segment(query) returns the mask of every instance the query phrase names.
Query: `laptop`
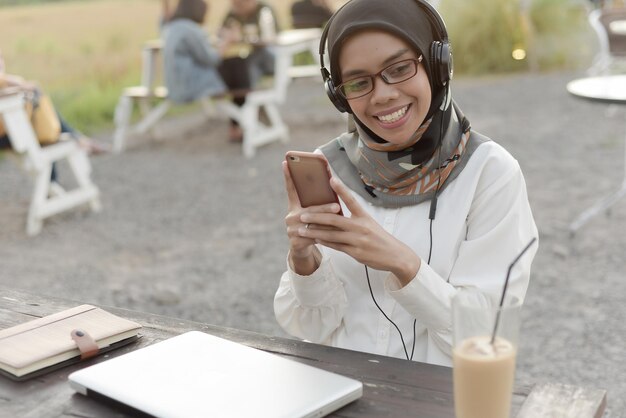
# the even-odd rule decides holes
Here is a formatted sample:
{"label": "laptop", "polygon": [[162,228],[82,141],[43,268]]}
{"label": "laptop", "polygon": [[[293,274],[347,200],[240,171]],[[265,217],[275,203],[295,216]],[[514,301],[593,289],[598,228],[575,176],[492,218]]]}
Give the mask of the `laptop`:
{"label": "laptop", "polygon": [[69,385],[80,394],[114,403],[132,412],[150,416],[183,418],[202,417],[273,417],[322,417],[357,399],[362,396],[362,382],[208,334],[196,331],[191,331],[69,374]]}

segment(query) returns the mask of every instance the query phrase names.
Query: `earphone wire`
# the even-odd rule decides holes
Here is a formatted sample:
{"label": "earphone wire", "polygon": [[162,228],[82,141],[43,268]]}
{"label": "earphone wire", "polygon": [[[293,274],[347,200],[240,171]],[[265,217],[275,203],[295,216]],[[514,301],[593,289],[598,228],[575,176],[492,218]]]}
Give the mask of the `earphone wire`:
{"label": "earphone wire", "polygon": [[406,348],[406,344],[404,340],[403,335],[401,331],[394,321],[387,315],[377,302],[372,290],[371,283],[369,276],[368,269],[367,265],[364,265],[366,274],[367,281],[371,297],[375,305],[378,309],[389,322],[394,326],[398,333],[400,337],[402,344],[403,349],[405,353],[407,360],[412,360],[414,352],[415,346],[415,335],[416,319],[414,319],[413,328],[413,345],[410,358]]}
{"label": "earphone wire", "polygon": [[[433,244],[433,223],[435,218],[438,194],[441,184],[441,147],[443,139],[443,117],[440,125],[438,155],[438,175],[437,184],[434,193],[429,215],[429,251],[427,264],[431,263]],[[402,332],[397,325],[384,311],[377,302],[372,289],[367,265],[364,265],[365,269],[368,286],[372,300],[377,308],[383,315],[396,329],[400,337],[407,360],[411,361],[414,355],[416,339],[416,318],[414,318],[413,327],[413,342],[412,344],[411,355],[409,356],[403,336]],[[448,88],[450,87],[446,85],[446,92],[444,96],[444,103],[447,102]]]}

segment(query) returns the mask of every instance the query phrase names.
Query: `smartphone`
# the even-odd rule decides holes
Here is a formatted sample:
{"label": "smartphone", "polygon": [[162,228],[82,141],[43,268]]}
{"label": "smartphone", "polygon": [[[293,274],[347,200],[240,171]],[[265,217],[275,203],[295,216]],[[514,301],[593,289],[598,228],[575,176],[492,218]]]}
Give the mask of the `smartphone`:
{"label": "smartphone", "polygon": [[[331,203],[339,203],[338,197],[330,185],[330,173],[327,161],[323,155],[308,152],[288,151],[286,154],[286,160],[291,177],[294,184],[302,207],[306,207],[326,204]],[[339,214],[343,214],[340,210]]]}

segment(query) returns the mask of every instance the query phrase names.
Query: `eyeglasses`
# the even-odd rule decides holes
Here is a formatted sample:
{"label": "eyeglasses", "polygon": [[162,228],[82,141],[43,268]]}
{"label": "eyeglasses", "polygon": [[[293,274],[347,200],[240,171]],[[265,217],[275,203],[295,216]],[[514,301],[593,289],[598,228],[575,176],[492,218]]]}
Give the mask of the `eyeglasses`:
{"label": "eyeglasses", "polygon": [[409,59],[397,62],[383,69],[377,73],[352,79],[345,82],[336,87],[336,91],[347,100],[359,98],[368,94],[373,91],[375,83],[375,78],[379,76],[388,85],[400,83],[413,77],[418,73],[419,64],[422,60],[424,56],[420,55],[418,59]]}

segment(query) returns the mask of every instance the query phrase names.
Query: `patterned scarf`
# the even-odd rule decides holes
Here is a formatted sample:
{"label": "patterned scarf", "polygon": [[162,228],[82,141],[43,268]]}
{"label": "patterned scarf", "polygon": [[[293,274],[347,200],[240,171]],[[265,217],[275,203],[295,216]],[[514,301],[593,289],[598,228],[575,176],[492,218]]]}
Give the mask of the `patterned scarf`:
{"label": "patterned scarf", "polygon": [[[469,131],[463,133],[456,145],[452,143],[446,143],[436,150],[428,160],[423,163],[415,164],[410,161],[411,155],[396,159],[390,159],[388,152],[402,150],[401,145],[386,143],[382,144],[372,140],[363,129],[357,126],[358,136],[358,141],[348,141],[345,145],[348,157],[357,169],[363,182],[379,192],[397,195],[421,194],[432,191],[445,182],[465,151],[469,136]],[[407,145],[410,147],[420,139],[431,123],[432,118],[422,124],[415,135],[413,144]]]}
{"label": "patterned scarf", "polygon": [[[441,144],[424,162],[415,164],[411,146],[400,151],[396,150],[396,145],[379,142],[372,138],[359,123],[352,132],[348,132],[336,139],[321,147],[333,170],[345,184],[375,206],[392,207],[400,207],[417,204],[432,198],[434,194],[443,190],[462,170],[477,147],[488,139],[470,130],[469,122],[452,101],[452,110],[448,125],[443,134]],[[412,140],[414,145],[424,140],[425,133],[434,130],[440,122],[436,115],[424,123]]]}

